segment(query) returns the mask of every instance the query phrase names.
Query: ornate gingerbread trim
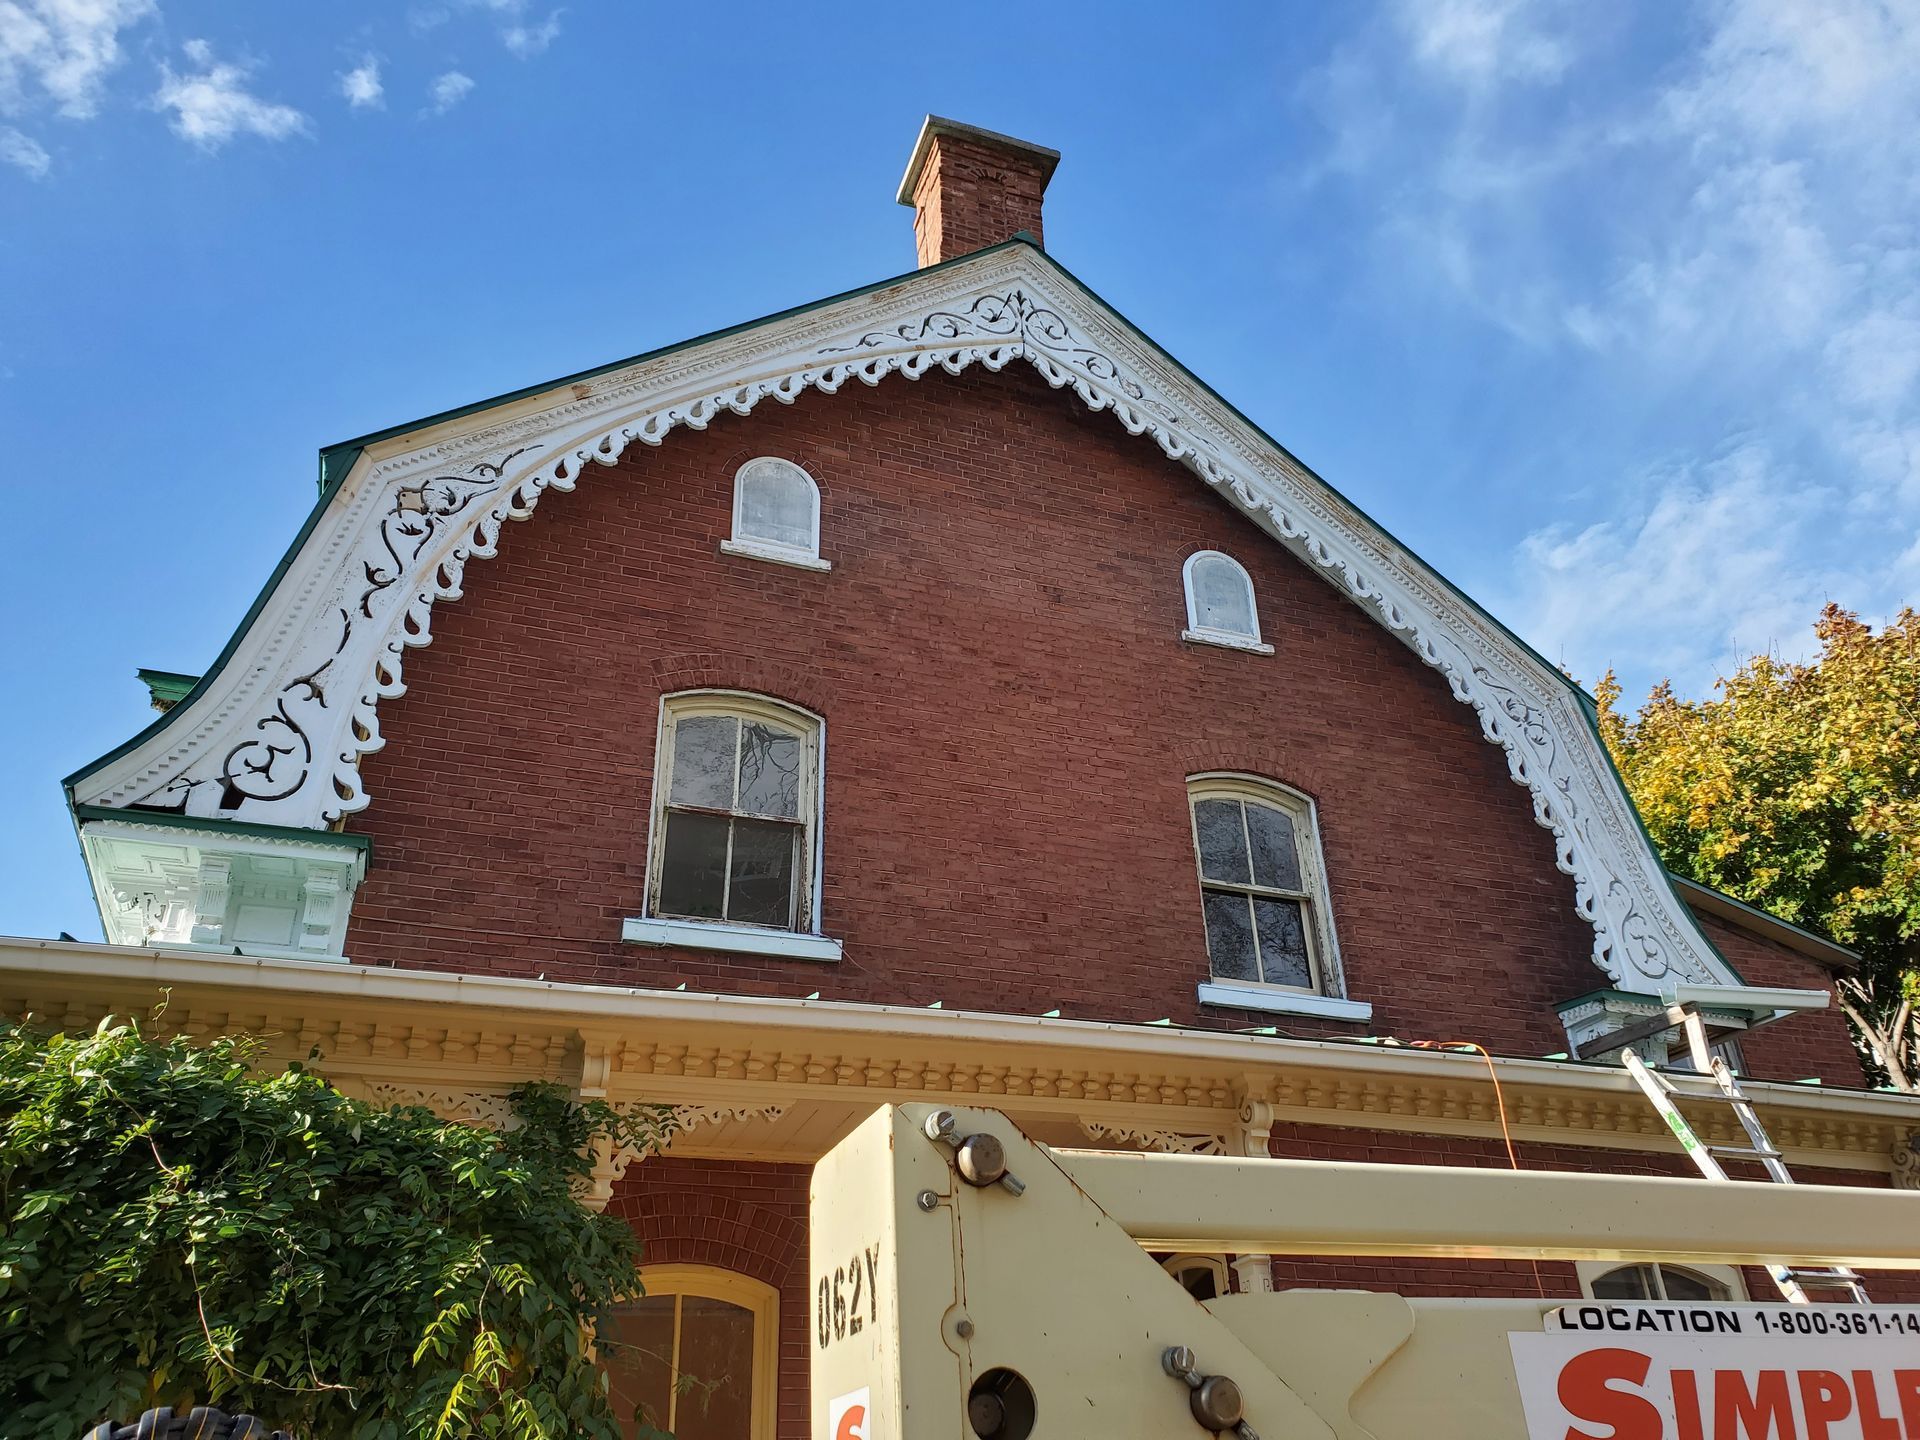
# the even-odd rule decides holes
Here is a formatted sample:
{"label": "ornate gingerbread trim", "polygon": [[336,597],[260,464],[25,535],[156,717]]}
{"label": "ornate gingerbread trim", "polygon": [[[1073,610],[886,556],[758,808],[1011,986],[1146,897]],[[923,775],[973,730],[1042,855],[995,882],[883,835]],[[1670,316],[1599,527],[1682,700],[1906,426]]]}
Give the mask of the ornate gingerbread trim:
{"label": "ornate gingerbread trim", "polygon": [[112,806],[159,805],[187,813],[320,829],[369,804],[357,762],[381,745],[378,702],[401,693],[405,650],[430,643],[433,604],[459,598],[466,563],[495,554],[504,522],[527,518],[548,490],[571,490],[590,465],[613,465],[633,442],[658,446],[673,430],[847,384],[1022,362],[1186,465],[1443,674],[1532,796],[1536,820],[1554,835],[1556,865],[1575,880],[1577,912],[1594,927],[1593,961],[1619,987],[1655,992],[1672,982],[1737,983],[1673,893],[1572,690],[1560,676],[1159,352],[1038,250],[1016,245],[906,281],[379,445],[363,455],[230,663],[212,686],[151,739],[76,782],[76,800]]}

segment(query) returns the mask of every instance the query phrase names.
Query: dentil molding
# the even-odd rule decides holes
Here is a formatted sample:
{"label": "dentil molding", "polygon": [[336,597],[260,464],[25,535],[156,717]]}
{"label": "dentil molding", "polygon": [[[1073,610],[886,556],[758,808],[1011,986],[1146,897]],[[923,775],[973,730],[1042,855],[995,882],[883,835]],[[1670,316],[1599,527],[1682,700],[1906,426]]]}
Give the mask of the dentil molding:
{"label": "dentil molding", "polygon": [[75,782],[77,801],[320,829],[369,804],[358,761],[380,747],[379,702],[402,693],[405,652],[430,642],[433,606],[459,598],[466,565],[495,555],[506,521],[527,519],[548,491],[570,491],[593,466],[611,466],[635,443],[658,446],[675,430],[848,385],[1021,362],[1186,466],[1441,673],[1531,795],[1536,821],[1552,833],[1557,866],[1574,880],[1577,913],[1594,928],[1593,960],[1616,986],[1653,993],[1676,982],[1736,983],[1668,884],[1572,688],[1557,673],[1171,361],[1039,250],[1017,244],[863,293],[375,445],[362,454],[225,667],[193,702],[174,708],[159,732]]}

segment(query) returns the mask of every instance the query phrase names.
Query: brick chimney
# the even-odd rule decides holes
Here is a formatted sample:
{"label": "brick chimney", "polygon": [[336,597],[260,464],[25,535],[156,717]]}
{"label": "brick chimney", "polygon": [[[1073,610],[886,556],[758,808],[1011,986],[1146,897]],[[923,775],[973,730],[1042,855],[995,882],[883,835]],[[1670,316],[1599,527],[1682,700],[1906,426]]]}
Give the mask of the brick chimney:
{"label": "brick chimney", "polygon": [[929,114],[923,125],[896,198],[900,204],[913,206],[919,263],[922,268],[1006,241],[1021,230],[1042,239],[1042,198],[1060,158],[1058,151]]}

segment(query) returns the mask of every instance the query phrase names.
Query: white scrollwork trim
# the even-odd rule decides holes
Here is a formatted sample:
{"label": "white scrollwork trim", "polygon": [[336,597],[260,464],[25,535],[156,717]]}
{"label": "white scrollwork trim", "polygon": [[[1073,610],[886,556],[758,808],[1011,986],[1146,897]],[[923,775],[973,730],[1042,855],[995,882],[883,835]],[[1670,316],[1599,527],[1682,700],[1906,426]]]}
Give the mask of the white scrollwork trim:
{"label": "white scrollwork trim", "polygon": [[1224,1136],[1213,1133],[1184,1133],[1154,1128],[1133,1128],[1108,1124],[1094,1119],[1082,1118],[1078,1122],[1082,1131],[1091,1139],[1141,1149],[1176,1154],[1207,1155],[1224,1155],[1227,1149]]}
{"label": "white scrollwork trim", "polygon": [[78,782],[75,798],[88,803],[166,805],[193,814],[320,829],[369,803],[358,761],[381,745],[378,702],[402,693],[404,652],[430,642],[433,605],[459,598],[466,564],[495,555],[505,523],[528,518],[547,490],[570,491],[591,466],[612,466],[634,442],[657,447],[673,431],[845,385],[1021,362],[1188,467],[1440,672],[1531,795],[1536,820],[1553,834],[1557,867],[1574,879],[1576,912],[1594,927],[1593,959],[1618,987],[1654,992],[1675,980],[1732,984],[1735,980],[1672,891],[1575,696],[1550,667],[1171,362],[1044,255],[1018,245],[959,264],[376,446],[360,458],[220,676],[155,734]]}
{"label": "white scrollwork trim", "polygon": [[514,1128],[518,1123],[507,1094],[503,1092],[466,1091],[406,1085],[382,1081],[367,1081],[362,1087],[366,1099],[374,1105],[391,1108],[418,1107],[429,1109],[444,1120],[498,1132]]}

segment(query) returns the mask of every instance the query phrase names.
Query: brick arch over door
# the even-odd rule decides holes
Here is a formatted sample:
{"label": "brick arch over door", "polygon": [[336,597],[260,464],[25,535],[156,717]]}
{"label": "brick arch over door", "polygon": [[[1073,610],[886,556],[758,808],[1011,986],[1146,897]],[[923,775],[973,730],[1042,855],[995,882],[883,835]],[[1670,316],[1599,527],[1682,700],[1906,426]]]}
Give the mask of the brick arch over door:
{"label": "brick arch over door", "polygon": [[809,1316],[807,1232],[809,1166],[654,1157],[630,1167],[606,1212],[627,1222],[642,1242],[642,1264],[682,1264],[707,1266],[743,1275],[772,1287],[779,1295],[778,1433],[782,1440],[803,1440],[809,1430]]}

